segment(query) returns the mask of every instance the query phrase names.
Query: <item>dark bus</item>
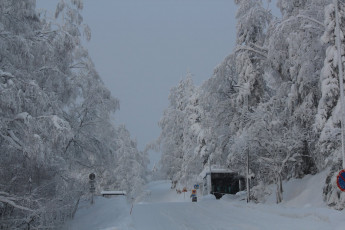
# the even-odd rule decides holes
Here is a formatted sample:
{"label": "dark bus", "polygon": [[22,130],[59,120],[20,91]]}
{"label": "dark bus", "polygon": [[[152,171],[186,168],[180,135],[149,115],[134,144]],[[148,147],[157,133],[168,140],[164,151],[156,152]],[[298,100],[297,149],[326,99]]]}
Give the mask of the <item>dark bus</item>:
{"label": "dark bus", "polygon": [[219,199],[225,194],[236,194],[237,192],[245,190],[245,177],[241,176],[237,173],[223,170],[219,170],[215,171],[207,172],[204,178],[203,179],[203,195],[211,194],[215,195],[216,198]]}

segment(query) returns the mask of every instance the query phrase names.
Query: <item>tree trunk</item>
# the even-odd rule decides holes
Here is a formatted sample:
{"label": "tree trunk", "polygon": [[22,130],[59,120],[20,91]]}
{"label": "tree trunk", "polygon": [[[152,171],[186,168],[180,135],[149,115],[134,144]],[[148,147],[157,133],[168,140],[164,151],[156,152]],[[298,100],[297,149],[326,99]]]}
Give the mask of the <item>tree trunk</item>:
{"label": "tree trunk", "polygon": [[283,193],[282,180],[281,175],[279,172],[276,179],[277,190],[276,191],[276,200],[277,204],[282,202],[283,198]]}
{"label": "tree trunk", "polygon": [[74,219],[75,214],[78,208],[79,203],[81,196],[80,194],[76,203],[72,212],[71,218]]}

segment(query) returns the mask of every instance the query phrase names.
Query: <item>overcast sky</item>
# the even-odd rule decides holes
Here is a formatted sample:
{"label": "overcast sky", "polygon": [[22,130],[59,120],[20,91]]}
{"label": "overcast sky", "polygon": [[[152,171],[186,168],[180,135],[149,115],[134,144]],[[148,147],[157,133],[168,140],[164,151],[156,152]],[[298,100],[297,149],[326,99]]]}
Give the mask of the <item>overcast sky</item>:
{"label": "overcast sky", "polygon": [[[234,47],[236,35],[235,6],[232,0],[84,0],[84,8],[83,12],[84,22],[90,26],[92,31],[92,39],[87,45],[91,56],[101,77],[114,96],[120,100],[120,109],[115,116],[115,123],[120,124],[124,123],[138,143],[139,149],[143,150],[146,144],[157,138],[160,133],[158,122],[163,114],[163,110],[168,107],[168,97],[171,87],[176,86],[189,70],[193,75],[194,84],[199,85],[212,75],[214,67],[222,62],[225,57],[231,53]],[[37,7],[46,9],[54,10],[58,0],[37,0]]]}

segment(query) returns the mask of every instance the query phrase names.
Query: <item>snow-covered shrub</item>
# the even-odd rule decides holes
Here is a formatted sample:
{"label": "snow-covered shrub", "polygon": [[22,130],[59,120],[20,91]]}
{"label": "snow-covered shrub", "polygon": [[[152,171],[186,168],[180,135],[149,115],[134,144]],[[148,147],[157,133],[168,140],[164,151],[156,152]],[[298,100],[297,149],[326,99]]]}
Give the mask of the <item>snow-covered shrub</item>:
{"label": "snow-covered shrub", "polygon": [[251,200],[252,200],[258,203],[264,203],[266,201],[266,197],[270,195],[271,195],[272,191],[269,189],[267,185],[265,185],[261,180],[258,185],[254,186],[251,190]]}
{"label": "snow-covered shrub", "polygon": [[323,194],[324,200],[329,206],[334,208],[338,210],[343,210],[345,207],[345,193],[341,191],[340,190],[337,185],[337,176],[341,169],[342,171],[342,165],[340,160],[339,159],[338,163],[334,164],[331,169],[327,176],[323,190]]}

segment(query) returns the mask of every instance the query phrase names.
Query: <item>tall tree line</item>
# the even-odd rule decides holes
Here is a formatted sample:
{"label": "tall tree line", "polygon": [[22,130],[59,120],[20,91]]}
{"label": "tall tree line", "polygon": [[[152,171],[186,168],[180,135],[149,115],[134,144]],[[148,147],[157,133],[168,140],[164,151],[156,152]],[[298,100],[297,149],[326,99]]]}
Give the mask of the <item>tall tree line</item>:
{"label": "tall tree line", "polygon": [[[277,203],[281,202],[283,193],[282,180],[292,178],[300,178],[307,174],[311,174],[331,168],[324,189],[324,198],[328,205],[341,209],[345,204],[345,196],[336,189],[336,173],[341,167],[341,154],[340,109],[337,47],[335,41],[335,7],[332,0],[278,0],[277,5],[281,12],[282,18],[274,17],[266,5],[271,1],[241,0],[234,0],[238,7],[237,16],[237,41],[234,50],[220,65],[215,68],[213,76],[199,87],[194,86],[188,76],[172,89],[169,98],[171,103],[165,111],[159,124],[162,131],[157,143],[163,154],[160,163],[161,173],[179,185],[191,185],[200,179],[200,173],[208,168],[209,164],[237,171],[245,176],[246,164],[246,152],[249,151],[251,174],[256,177],[252,182],[253,189],[252,198],[260,202],[266,186],[273,183],[277,184]],[[345,32],[345,5],[339,2],[340,22],[340,29]],[[345,47],[340,47],[343,54]]]}
{"label": "tall tree line", "polygon": [[1,0],[0,5],[0,172],[0,229],[13,228],[23,229],[37,228],[54,229],[73,216],[80,198],[88,194],[88,174],[94,172],[97,177],[97,193],[102,189],[118,189],[125,190],[133,197],[145,180],[145,172],[148,161],[146,155],[138,150],[136,144],[124,126],[115,127],[111,119],[112,114],[119,108],[119,103],[105,86],[97,72],[87,50],[82,46],[83,40],[90,40],[91,36],[90,28],[84,24],[81,12],[83,5],[82,0],[60,0],[55,11],[55,19],[51,19],[43,13],[38,13],[35,8],[35,0]]}

